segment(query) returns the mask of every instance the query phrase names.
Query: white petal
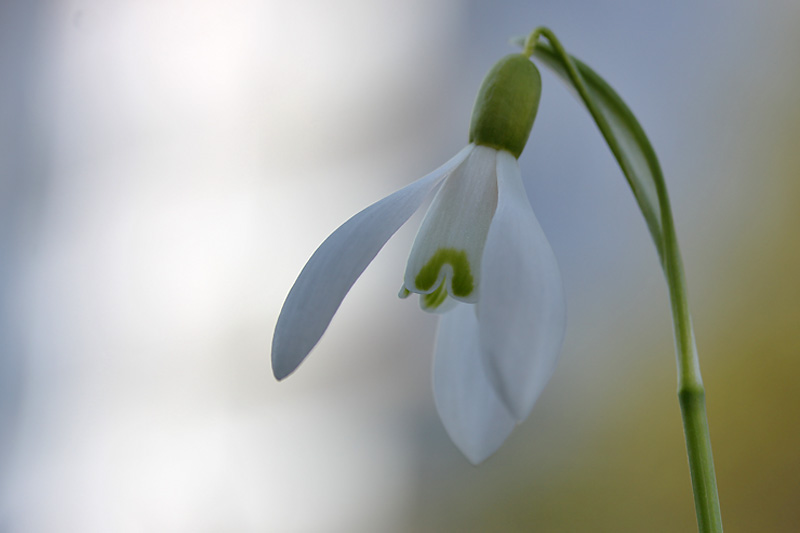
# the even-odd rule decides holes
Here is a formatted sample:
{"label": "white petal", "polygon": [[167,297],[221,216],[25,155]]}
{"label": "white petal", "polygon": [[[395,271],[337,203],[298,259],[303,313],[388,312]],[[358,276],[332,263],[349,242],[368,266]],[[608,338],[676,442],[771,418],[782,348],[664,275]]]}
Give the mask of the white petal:
{"label": "white petal", "polygon": [[496,169],[497,150],[477,145],[469,156],[445,181],[434,199],[417,235],[409,257],[404,282],[408,290],[423,294],[431,294],[444,283],[448,295],[463,301],[473,303],[477,301],[483,249],[497,200]]}
{"label": "white petal", "polygon": [[453,310],[441,316],[438,328],[433,377],[435,403],[447,432],[455,444],[473,464],[479,464],[496,451],[515,427],[516,423],[497,396],[485,373],[480,351],[478,336],[478,325],[474,305],[459,303]]}
{"label": "white petal", "polygon": [[441,167],[424,177],[368,207],[348,220],[323,242],[306,264],[289,293],[279,316],[272,341],[272,366],[275,377],[280,380],[292,373],[318,342],[350,288],[388,240],[419,207],[424,200],[441,182],[445,177],[467,157],[473,148],[469,145]]}
{"label": "white petal", "polygon": [[479,332],[486,371],[500,398],[516,419],[520,421],[526,418],[553,372],[563,339],[565,327],[565,301],[559,269],[553,252],[532,210],[522,183],[517,160],[509,153],[501,151],[498,156],[498,203],[486,243],[483,260],[482,296],[478,304]]}

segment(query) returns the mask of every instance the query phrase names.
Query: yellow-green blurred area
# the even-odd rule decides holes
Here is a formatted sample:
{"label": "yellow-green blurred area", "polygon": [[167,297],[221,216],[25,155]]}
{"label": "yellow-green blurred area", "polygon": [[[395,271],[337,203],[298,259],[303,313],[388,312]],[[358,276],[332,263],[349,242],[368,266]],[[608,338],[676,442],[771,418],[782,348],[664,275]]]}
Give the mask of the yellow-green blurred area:
{"label": "yellow-green blurred area", "polygon": [[269,352],[274,325],[289,287],[318,244],[350,215],[442,164],[465,144],[473,99],[486,71],[513,48],[506,41],[543,24],[553,29],[566,48],[606,78],[635,112],[658,152],[672,199],[700,355],[725,530],[729,532],[800,532],[800,249],[800,33],[800,2],[477,1],[94,1],[61,1],[0,4],[0,532],[120,531],[209,532],[683,532],[697,529],[676,390],[676,373],[667,290],[644,222],[613,158],[580,102],[546,70],[538,117],[519,165],[533,206],[559,260],[568,300],[568,329],[559,367],[531,415],[486,463],[473,468],[449,440],[435,412],[429,376],[437,318],[396,297],[421,212],[399,231],[352,289],[319,345],[294,375],[278,384],[271,375]]}

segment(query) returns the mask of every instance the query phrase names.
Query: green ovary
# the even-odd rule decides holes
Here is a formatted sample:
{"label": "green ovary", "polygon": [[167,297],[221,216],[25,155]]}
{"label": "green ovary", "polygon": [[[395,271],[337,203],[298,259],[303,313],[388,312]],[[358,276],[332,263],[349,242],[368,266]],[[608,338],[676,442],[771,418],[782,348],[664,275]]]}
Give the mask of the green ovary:
{"label": "green ovary", "polygon": [[538,70],[528,57],[522,54],[511,54],[498,61],[486,76],[476,99],[470,126],[469,141],[476,144],[508,151],[518,159],[526,144],[538,109],[541,91],[541,79]]}
{"label": "green ovary", "polygon": [[[440,248],[422,268],[417,275],[415,279],[416,288],[422,291],[431,290],[438,279],[441,268],[447,263],[451,266],[453,273],[450,283],[453,296],[460,297],[467,297],[474,291],[474,282],[466,252],[452,248]],[[445,300],[446,292],[443,284],[433,292],[425,296],[425,302],[431,307],[437,307]]]}

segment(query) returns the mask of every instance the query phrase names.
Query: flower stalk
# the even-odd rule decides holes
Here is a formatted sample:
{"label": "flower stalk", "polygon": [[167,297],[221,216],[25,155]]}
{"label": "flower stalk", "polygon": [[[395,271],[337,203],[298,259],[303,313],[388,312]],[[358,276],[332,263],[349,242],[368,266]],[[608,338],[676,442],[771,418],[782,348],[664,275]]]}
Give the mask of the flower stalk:
{"label": "flower stalk", "polygon": [[[722,532],[721,515],[705,403],[705,394],[688,303],[685,278],[667,190],[655,153],[639,123],[618,95],[589,67],[569,55],[551,30],[542,26],[535,30],[521,43],[526,56],[535,55],[568,81],[574,87],[593,118],[626,176],[644,216],[656,246],[668,286],[673,320],[678,374],[678,393],[694,495],[698,530],[702,533]],[[619,134],[621,125],[630,139]],[[539,37],[544,37],[550,45],[541,42]]]}

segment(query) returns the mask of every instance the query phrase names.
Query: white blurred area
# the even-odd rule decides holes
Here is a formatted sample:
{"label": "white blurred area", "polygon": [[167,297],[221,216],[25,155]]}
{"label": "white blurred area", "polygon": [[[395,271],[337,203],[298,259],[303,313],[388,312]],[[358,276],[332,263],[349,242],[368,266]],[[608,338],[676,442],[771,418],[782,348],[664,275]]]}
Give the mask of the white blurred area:
{"label": "white blurred area", "polygon": [[0,480],[0,530],[12,532],[67,531],[386,531],[399,522],[412,497],[413,452],[406,420],[420,390],[428,394],[429,381],[402,377],[417,366],[394,362],[415,355],[427,369],[433,326],[413,305],[396,301],[394,285],[399,285],[412,229],[404,229],[352,292],[318,349],[296,375],[278,385],[268,363],[271,334],[281,304],[301,266],[324,237],[351,214],[444,161],[464,138],[462,130],[411,159],[404,155],[425,145],[439,129],[412,136],[402,128],[407,116],[425,112],[447,61],[458,9],[447,2],[410,2],[112,1],[104,2],[52,2],[42,9],[38,29],[45,38],[38,99],[49,164],[38,229],[33,232],[10,296],[25,352],[18,411],[6,469]]}

